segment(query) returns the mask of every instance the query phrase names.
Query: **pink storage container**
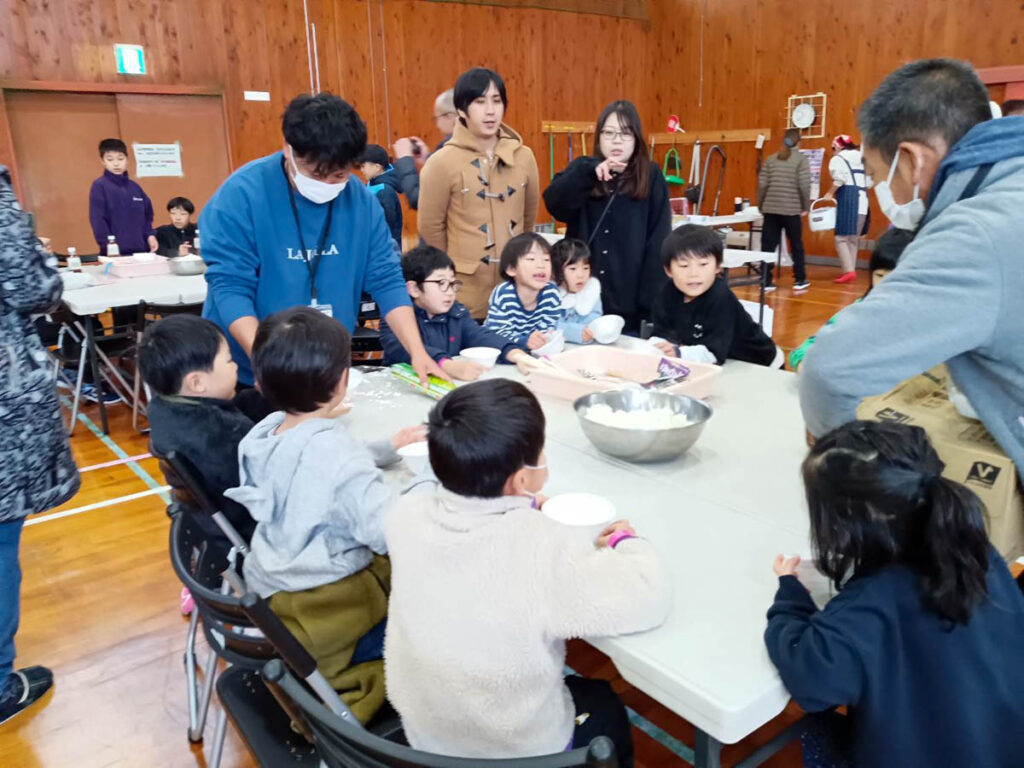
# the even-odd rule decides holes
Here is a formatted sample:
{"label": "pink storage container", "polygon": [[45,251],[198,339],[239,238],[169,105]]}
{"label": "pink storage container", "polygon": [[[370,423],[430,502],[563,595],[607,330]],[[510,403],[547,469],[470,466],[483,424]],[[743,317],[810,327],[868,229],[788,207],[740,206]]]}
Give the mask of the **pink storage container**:
{"label": "pink storage container", "polygon": [[157,255],[152,262],[136,262],[132,256],[114,257],[109,259],[111,266],[109,274],[121,278],[128,278],[171,274],[170,265],[167,258]]}
{"label": "pink storage container", "polygon": [[[585,371],[599,376],[606,375],[644,383],[656,378],[662,355],[607,346],[577,347],[551,357],[551,361],[564,370],[566,374],[547,368],[538,368],[530,372],[526,383],[537,393],[571,401],[591,393],[618,389],[625,385],[620,382],[585,378],[580,372]],[[712,395],[716,378],[721,374],[721,367],[710,364],[683,362],[692,372],[687,380],[659,391],[704,399]]]}

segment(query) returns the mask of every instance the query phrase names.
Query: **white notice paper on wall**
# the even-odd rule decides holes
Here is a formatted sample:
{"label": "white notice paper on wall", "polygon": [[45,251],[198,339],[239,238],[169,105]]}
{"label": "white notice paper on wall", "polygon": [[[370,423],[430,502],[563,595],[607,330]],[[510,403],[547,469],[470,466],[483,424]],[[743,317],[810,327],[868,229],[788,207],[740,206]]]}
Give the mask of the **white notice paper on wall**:
{"label": "white notice paper on wall", "polygon": [[157,144],[137,143],[133,142],[132,147],[136,162],[136,177],[183,177],[180,142],[165,144]]}
{"label": "white notice paper on wall", "polygon": [[799,151],[806,156],[809,162],[811,178],[811,185],[810,196],[812,201],[816,200],[820,197],[821,177],[825,153],[823,148],[817,149],[800,149]]}

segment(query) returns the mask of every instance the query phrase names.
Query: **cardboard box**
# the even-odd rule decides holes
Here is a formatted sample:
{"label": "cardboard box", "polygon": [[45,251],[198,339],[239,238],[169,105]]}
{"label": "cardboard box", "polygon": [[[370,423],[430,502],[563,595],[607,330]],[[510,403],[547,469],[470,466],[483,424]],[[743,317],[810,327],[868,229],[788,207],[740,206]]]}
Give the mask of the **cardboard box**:
{"label": "cardboard box", "polygon": [[858,419],[886,421],[919,426],[925,430],[946,467],[942,476],[965,485],[977,494],[984,504],[988,514],[987,525],[992,543],[1008,561],[1024,554],[1024,500],[1015,465],[995,441],[982,423],[961,416],[947,397],[948,372],[944,365],[905,382],[886,394],[864,400],[858,410]]}

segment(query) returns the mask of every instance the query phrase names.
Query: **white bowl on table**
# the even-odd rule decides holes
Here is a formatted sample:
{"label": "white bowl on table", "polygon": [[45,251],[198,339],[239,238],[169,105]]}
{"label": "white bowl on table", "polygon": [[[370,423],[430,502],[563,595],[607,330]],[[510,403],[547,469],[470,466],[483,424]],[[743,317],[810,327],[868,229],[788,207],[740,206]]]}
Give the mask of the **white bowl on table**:
{"label": "white bowl on table", "polygon": [[625,322],[624,318],[618,315],[603,315],[592,321],[588,326],[593,334],[596,341],[602,344],[613,344],[618,340],[622,333]]}
{"label": "white bowl on table", "polygon": [[543,514],[556,522],[573,528],[590,541],[594,541],[616,518],[616,510],[611,501],[597,494],[579,492],[556,495],[548,499],[542,507]]}
{"label": "white bowl on table", "polygon": [[539,349],[533,351],[532,354],[537,357],[545,357],[561,353],[565,347],[565,339],[563,331],[557,329],[550,332],[547,336],[547,343]]}
{"label": "white bowl on table", "polygon": [[398,455],[402,457],[405,462],[407,467],[417,476],[423,474],[426,469],[429,459],[428,443],[424,440],[401,447],[397,451]]}
{"label": "white bowl on table", "polygon": [[470,347],[464,349],[459,352],[459,357],[476,363],[487,369],[491,368],[496,364],[497,360],[501,353],[500,349],[489,347]]}

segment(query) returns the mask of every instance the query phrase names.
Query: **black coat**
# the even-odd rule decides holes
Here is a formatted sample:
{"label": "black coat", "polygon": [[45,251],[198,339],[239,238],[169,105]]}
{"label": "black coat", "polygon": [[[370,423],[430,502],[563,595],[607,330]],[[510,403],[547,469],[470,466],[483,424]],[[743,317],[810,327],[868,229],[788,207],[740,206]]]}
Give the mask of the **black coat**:
{"label": "black coat", "polygon": [[688,302],[680,291],[670,281],[662,290],[653,311],[654,334],[681,346],[703,345],[715,356],[717,364],[723,364],[727,358],[768,366],[777,354],[775,345],[742,306],[723,278],[718,278],[705,293]]}
{"label": "black coat", "polygon": [[194,243],[197,229],[195,223],[189,223],[185,228],[179,229],[172,224],[162,225],[155,230],[158,246],[158,254],[171,258],[179,256],[179,246],[184,243]]}
{"label": "black coat", "polygon": [[384,212],[386,222],[392,237],[400,251],[402,246],[403,217],[399,195],[401,191],[401,183],[395,171],[392,169],[368,181],[367,187],[374,193]]}
{"label": "black coat", "polygon": [[640,319],[648,317],[656,297],[666,280],[660,259],[661,244],[672,228],[668,188],[658,167],[651,162],[651,180],[647,198],[640,200],[616,194],[597,232],[593,232],[610,198],[606,196],[595,197],[591,194],[598,183],[594,172],[600,160],[593,157],[579,157],[555,177],[543,194],[546,207],[553,216],[567,225],[567,236],[586,241],[594,234],[590,244],[593,273],[601,283],[604,312],[626,316],[628,327],[637,328]]}
{"label": "black coat", "polygon": [[[155,452],[164,456],[173,451],[184,455],[195,466],[207,488],[221,505],[221,510],[243,538],[249,540],[256,524],[243,506],[223,496],[225,490],[239,486],[239,469],[238,446],[254,425],[251,419],[240,411],[233,402],[209,398],[175,396],[170,398],[154,397],[147,408],[151,443]],[[207,534],[218,537],[223,535],[213,522],[203,518],[196,521]]]}

